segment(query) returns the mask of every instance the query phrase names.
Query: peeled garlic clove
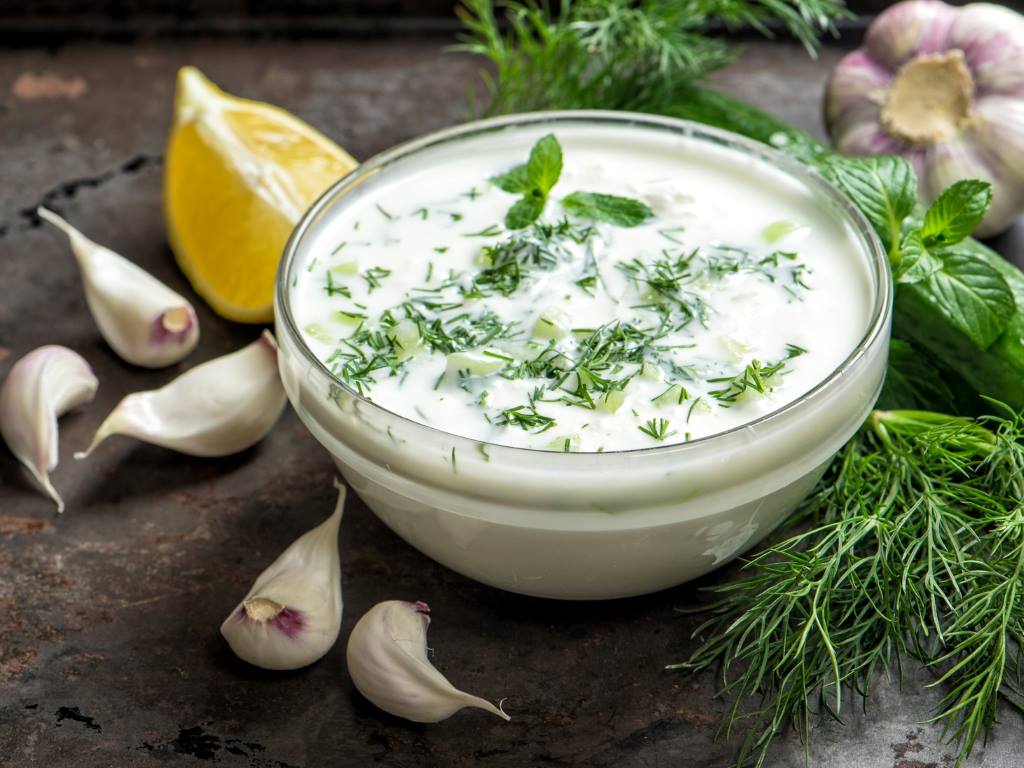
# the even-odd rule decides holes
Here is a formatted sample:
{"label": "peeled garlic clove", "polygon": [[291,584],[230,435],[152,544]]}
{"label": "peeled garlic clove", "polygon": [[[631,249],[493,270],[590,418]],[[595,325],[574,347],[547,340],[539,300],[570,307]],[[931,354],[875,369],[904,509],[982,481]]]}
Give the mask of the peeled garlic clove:
{"label": "peeled garlic clove", "polygon": [[243,450],[262,440],[269,432],[284,408],[285,393],[278,374],[276,341],[266,330],[260,339],[238,351],[196,366],[160,389],[129,394],[119,403],[101,425],[87,450],[74,455],[80,459],[86,457],[109,436],[120,434],[191,455],[202,457],[226,456]]}
{"label": "peeled garlic clove", "polygon": [[345,497],[345,487],[336,481],[339,493],[335,510],[328,520],[299,537],[259,576],[247,595],[223,622],[221,632],[237,656],[254,665],[269,670],[294,670],[313,663],[326,654],[334,644],[340,631],[342,611],[341,576],[337,540]]}
{"label": "peeled garlic clove", "polygon": [[88,307],[103,337],[114,351],[127,362],[147,368],[160,368],[179,362],[195,348],[199,337],[198,321],[194,309],[188,301],[132,262],[89,239],[52,211],[41,207],[36,211],[40,217],[62,230],[68,237],[79,267]]}
{"label": "peeled garlic clove", "polygon": [[88,363],[76,353],[64,347],[51,345],[38,348],[21,358],[11,369],[0,391],[0,433],[12,452],[29,470],[48,495],[57,503],[59,513],[64,511],[64,503],[50,481],[49,474],[58,464],[58,435],[57,418],[76,406],[92,400],[98,387],[98,382]]}
{"label": "peeled garlic clove", "polygon": [[430,621],[428,606],[424,602],[386,601],[376,605],[363,616],[352,630],[347,647],[347,662],[349,674],[360,693],[379,708],[391,714],[416,722],[440,722],[465,707],[479,708],[509,721],[509,716],[488,701],[458,690],[430,663],[427,657],[426,631]]}

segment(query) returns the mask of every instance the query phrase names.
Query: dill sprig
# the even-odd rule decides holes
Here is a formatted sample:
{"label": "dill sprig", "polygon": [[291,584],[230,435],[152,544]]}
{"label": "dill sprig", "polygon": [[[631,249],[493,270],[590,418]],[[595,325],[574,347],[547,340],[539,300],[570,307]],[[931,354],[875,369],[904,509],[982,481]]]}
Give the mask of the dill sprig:
{"label": "dill sprig", "polygon": [[[783,28],[813,52],[822,33],[834,32],[834,20],[848,15],[841,0],[567,0],[551,4],[521,0],[463,0],[458,12],[466,30],[457,49],[485,57],[492,65],[495,73],[481,72],[488,102],[481,111],[490,114],[557,108],[649,109],[668,98],[681,87],[732,61],[737,50],[714,31],[745,26],[770,37],[774,28]],[[508,31],[503,31],[498,15],[504,16]]]}
{"label": "dill sprig", "polygon": [[709,379],[709,383],[725,383],[724,387],[708,391],[708,395],[714,398],[723,406],[728,407],[735,403],[747,392],[755,392],[763,395],[771,389],[771,380],[782,372],[789,360],[806,353],[805,349],[789,343],[784,356],[776,361],[765,364],[756,359],[750,361],[740,373],[732,377],[721,377]]}
{"label": "dill sprig", "polygon": [[694,633],[704,640],[688,661],[675,667],[696,670],[719,666],[723,689],[734,701],[719,729],[725,734],[738,726],[746,730],[737,764],[763,766],[770,743],[788,721],[806,743],[814,717],[822,713],[838,718],[848,693],[866,700],[875,677],[899,669],[904,658],[917,659],[933,669],[945,691],[934,720],[943,722],[946,736],[959,744],[958,765],[995,723],[999,695],[1024,710],[1021,694],[1024,598],[1024,417],[1017,414],[969,419],[916,411],[875,411],[856,438],[843,449],[812,497],[786,525],[800,530],[751,558],[741,579],[711,589],[720,599],[703,610],[712,614]]}

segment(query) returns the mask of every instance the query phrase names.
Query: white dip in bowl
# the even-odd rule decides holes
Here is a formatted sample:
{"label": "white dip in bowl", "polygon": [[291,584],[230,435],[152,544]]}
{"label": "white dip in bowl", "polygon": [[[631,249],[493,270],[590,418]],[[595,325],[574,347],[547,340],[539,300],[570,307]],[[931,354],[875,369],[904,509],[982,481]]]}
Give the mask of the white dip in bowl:
{"label": "white dip in bowl", "polygon": [[653,591],[699,576],[758,542],[806,495],[835,451],[851,436],[873,405],[884,374],[891,299],[885,254],[859,214],[821,178],[778,153],[733,135],[681,121],[622,113],[576,112],[524,115],[469,124],[411,142],[373,158],[328,191],[295,229],[280,270],[276,306],[283,379],[293,405],[352,486],[387,524],[414,546],[461,573],[505,589],[554,598],[607,598]]}

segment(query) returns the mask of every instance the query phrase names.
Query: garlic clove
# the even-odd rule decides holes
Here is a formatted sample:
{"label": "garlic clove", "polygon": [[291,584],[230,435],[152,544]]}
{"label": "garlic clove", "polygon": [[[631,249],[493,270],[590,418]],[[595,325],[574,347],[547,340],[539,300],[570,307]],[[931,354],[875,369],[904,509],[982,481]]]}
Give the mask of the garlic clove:
{"label": "garlic clove", "polygon": [[971,3],[959,9],[949,32],[944,48],[961,50],[979,93],[998,93],[1020,97],[1020,92],[1024,85],[1024,18],[1020,13],[999,5],[988,3]]}
{"label": "garlic clove", "polygon": [[22,357],[11,369],[0,391],[0,433],[16,458],[26,466],[46,493],[55,501],[59,512],[63,512],[65,504],[49,479],[49,474],[58,464],[58,435],[57,418],[76,406],[92,400],[98,387],[98,382],[89,365],[80,355],[65,347],[51,345],[38,348]]}
{"label": "garlic clove", "polygon": [[334,644],[339,634],[342,614],[341,576],[338,549],[338,534],[346,493],[345,487],[336,481],[339,494],[334,512],[327,520],[294,541],[257,579],[245,597],[223,622],[220,631],[236,655],[255,666],[272,670],[293,670],[311,664],[325,655]]}
{"label": "garlic clove", "polygon": [[209,361],[189,370],[160,389],[134,393],[125,397],[105,419],[86,451],[75,454],[76,458],[86,458],[101,442],[113,435],[123,435],[198,457],[226,456],[243,450],[262,440],[275,424],[285,405],[285,394],[278,371],[276,341],[266,330],[259,339],[238,351]]}
{"label": "garlic clove", "polygon": [[392,600],[378,603],[359,619],[350,636],[347,648],[347,667],[353,682],[362,695],[379,708],[393,715],[417,722],[440,722],[467,706],[482,709],[506,720],[511,719],[503,711],[486,700],[457,690],[427,659],[426,631],[430,621],[429,608],[425,603]]}
{"label": "garlic clove", "polygon": [[845,56],[834,69],[829,79],[824,106],[826,122],[833,138],[844,133],[855,125],[868,122],[878,123],[885,94],[892,80],[892,71],[880,64],[863,50],[857,50]]}
{"label": "garlic clove", "polygon": [[127,362],[146,368],[160,368],[179,362],[195,348],[199,337],[198,319],[190,303],[147,272],[118,254],[92,241],[52,211],[41,207],[36,211],[42,219],[54,225],[66,234],[79,267],[88,307],[103,337],[114,351]]}
{"label": "garlic clove", "polygon": [[950,30],[957,16],[958,9],[937,0],[908,0],[891,6],[881,13],[872,23],[865,37],[864,47],[879,62],[894,70],[915,56],[924,53],[934,53],[945,49]]}
{"label": "garlic clove", "polygon": [[[979,145],[986,148],[994,160],[989,166],[999,170],[1007,179],[1014,190],[1024,190],[1024,133],[1021,129],[1024,124],[1024,101],[1018,98],[986,94],[975,101],[971,133]],[[994,191],[996,197],[1009,191],[998,186]]]}

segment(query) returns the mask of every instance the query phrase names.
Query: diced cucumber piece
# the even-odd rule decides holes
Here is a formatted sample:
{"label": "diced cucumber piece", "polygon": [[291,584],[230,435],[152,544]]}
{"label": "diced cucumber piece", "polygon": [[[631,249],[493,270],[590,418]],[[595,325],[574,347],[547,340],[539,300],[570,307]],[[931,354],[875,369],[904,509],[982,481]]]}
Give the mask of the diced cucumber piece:
{"label": "diced cucumber piece", "polygon": [[331,321],[346,326],[357,326],[366,320],[366,315],[358,312],[335,311],[330,317]]}
{"label": "diced cucumber piece", "polygon": [[308,323],[303,330],[307,335],[319,341],[326,343],[333,343],[337,341],[338,335],[332,332],[324,326],[318,323]]}
{"label": "diced cucumber piece", "polygon": [[335,275],[340,276],[348,276],[358,274],[358,263],[353,259],[349,259],[333,265],[328,270]]}
{"label": "diced cucumber piece", "polygon": [[446,359],[446,376],[453,378],[469,376],[480,377],[491,375],[500,371],[509,361],[509,357],[498,352],[456,352],[448,355]]}
{"label": "diced cucumber piece", "polygon": [[674,384],[651,400],[658,407],[665,407],[682,404],[688,398],[688,394],[685,388],[679,384]]}
{"label": "diced cucumber piece", "polygon": [[402,354],[406,356],[410,356],[415,354],[424,347],[417,324],[411,320],[405,319],[400,321],[388,331],[388,335],[400,348]]}
{"label": "diced cucumber piece", "polygon": [[609,413],[615,413],[622,405],[626,399],[626,395],[624,390],[615,389],[617,390],[611,390],[602,394],[596,399],[595,404],[597,409]]}
{"label": "diced cucumber piece", "polygon": [[659,366],[644,362],[639,373],[640,378],[651,381],[662,381],[664,378],[664,371]]}
{"label": "diced cucumber piece", "polygon": [[790,220],[781,220],[768,224],[762,231],[762,237],[768,244],[773,244],[783,239],[797,230],[801,226]]}
{"label": "diced cucumber piece", "polygon": [[562,311],[558,309],[549,309],[541,313],[534,326],[533,335],[538,338],[547,339],[562,339],[569,335],[570,325],[568,316]]}
{"label": "diced cucumber piece", "polygon": [[574,452],[579,450],[580,444],[580,437],[576,432],[556,437],[549,442],[546,447],[550,450],[554,450],[566,452]]}

